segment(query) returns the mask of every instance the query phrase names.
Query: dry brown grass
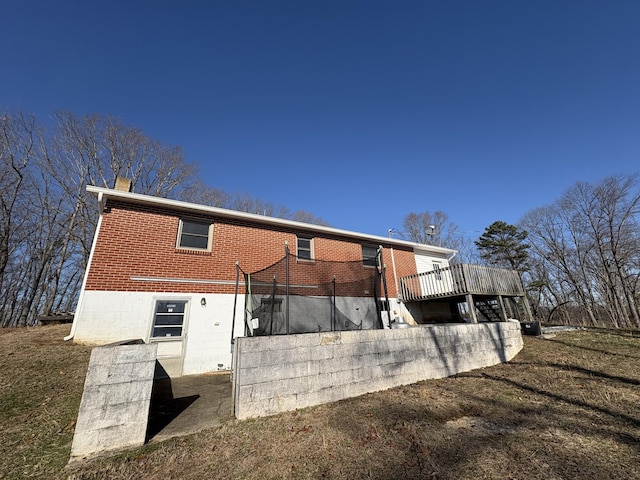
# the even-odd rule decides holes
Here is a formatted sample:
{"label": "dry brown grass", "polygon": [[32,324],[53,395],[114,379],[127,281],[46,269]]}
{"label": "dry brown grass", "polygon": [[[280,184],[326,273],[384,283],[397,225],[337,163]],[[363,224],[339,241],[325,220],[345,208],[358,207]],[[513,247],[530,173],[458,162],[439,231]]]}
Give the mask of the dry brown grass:
{"label": "dry brown grass", "polygon": [[[60,451],[68,456],[70,433],[64,424],[69,417],[56,417],[58,409],[50,409],[52,416],[43,415],[45,398],[72,397],[62,412],[79,403],[82,379],[53,374],[55,370],[68,371],[71,357],[82,358],[84,366],[75,365],[76,373],[86,367],[87,349],[60,344],[58,332],[54,336],[42,329],[25,332],[1,333],[3,369],[15,372],[10,377],[3,373],[0,389],[3,404],[10,391],[4,383],[22,384],[35,366],[36,352],[51,348],[46,367],[65,360],[66,364],[52,370],[46,388],[55,390],[54,396],[33,391],[34,401],[23,401],[9,419],[3,411],[1,429],[17,421],[10,436],[2,434],[4,451],[1,469],[10,478],[19,478],[22,472],[50,478],[93,479],[282,479],[401,479],[640,479],[640,338],[622,335],[583,332],[563,333],[548,339],[525,337],[525,349],[511,363],[462,374],[448,379],[434,380],[327,405],[251,421],[228,420],[221,428],[156,444],[65,470],[61,469]],[[39,458],[38,445],[19,444],[40,427],[55,449],[56,456]],[[26,363],[21,369],[15,362],[17,348],[7,357],[5,346],[20,344]],[[17,448],[27,461],[17,468]],[[5,436],[17,444],[6,447]]]}
{"label": "dry brown grass", "polygon": [[50,478],[58,474],[65,466],[68,458],[90,352],[90,348],[63,342],[63,337],[69,333],[70,325],[56,325],[44,327],[13,329],[0,329],[0,478]]}

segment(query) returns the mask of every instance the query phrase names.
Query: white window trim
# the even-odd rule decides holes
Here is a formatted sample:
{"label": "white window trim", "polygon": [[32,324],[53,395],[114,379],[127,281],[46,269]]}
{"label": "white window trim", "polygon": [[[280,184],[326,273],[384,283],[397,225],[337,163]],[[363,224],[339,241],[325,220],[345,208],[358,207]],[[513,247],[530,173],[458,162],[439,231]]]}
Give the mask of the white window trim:
{"label": "white window trim", "polygon": [[[297,260],[304,262],[311,262],[315,261],[315,256],[314,237],[305,235],[296,235],[296,254]],[[310,259],[304,258],[299,257],[299,249],[298,240],[300,239],[309,240],[310,244]]]}
{"label": "white window trim", "polygon": [[[150,324],[148,332],[148,339],[147,343],[155,342],[176,341],[181,341],[185,339],[187,335],[186,334],[189,315],[190,303],[191,298],[187,297],[167,297],[161,296],[159,297],[153,297],[152,302],[152,308]],[[180,336],[162,337],[154,337],[153,332],[155,325],[155,321],[157,305],[158,302],[173,302],[171,301],[180,302],[184,302],[185,304],[182,328],[182,333]]]}
{"label": "white window trim", "polygon": [[442,266],[442,263],[437,261],[432,261],[432,268],[435,273],[435,278],[438,282],[442,280],[442,274],[441,270]]}
{"label": "white window trim", "polygon": [[[212,251],[213,229],[213,222],[208,222],[200,219],[184,218],[180,218],[179,223],[179,227],[177,236],[176,241],[176,249],[188,251],[210,252]],[[209,223],[207,247],[206,249],[193,247],[185,247],[180,245],[182,234],[183,223],[184,221],[204,224]]]}

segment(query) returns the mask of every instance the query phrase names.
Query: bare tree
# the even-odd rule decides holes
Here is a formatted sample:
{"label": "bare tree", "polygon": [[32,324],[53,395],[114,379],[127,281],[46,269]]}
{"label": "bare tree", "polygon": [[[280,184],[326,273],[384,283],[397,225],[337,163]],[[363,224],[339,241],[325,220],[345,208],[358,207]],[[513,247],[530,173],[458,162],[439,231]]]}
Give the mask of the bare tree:
{"label": "bare tree", "polygon": [[552,205],[534,210],[525,215],[521,224],[529,231],[533,254],[537,263],[545,265],[548,298],[554,298],[558,304],[573,305],[574,312],[578,309],[585,312],[590,325],[605,325],[617,327],[640,327],[639,310],[640,293],[638,276],[640,271],[640,192],[638,188],[638,174],[608,178],[597,184],[577,183]]}
{"label": "bare tree", "polygon": [[288,208],[258,199],[245,193],[233,195],[216,188],[209,187],[199,180],[195,180],[189,187],[182,190],[179,195],[180,200],[186,201],[194,203],[261,215],[293,220],[305,223],[328,226],[328,222],[323,219],[303,210],[299,210],[291,213]]}
{"label": "bare tree", "polygon": [[[45,312],[50,312],[57,298],[60,284],[65,266],[79,263],[83,271],[86,267],[90,251],[91,239],[98,218],[93,199],[87,198],[86,185],[113,186],[116,176],[123,176],[132,180],[132,185],[137,193],[166,197],[177,193],[183,185],[195,179],[195,166],[184,162],[179,148],[166,146],[146,136],[138,129],[124,125],[114,117],[94,115],[79,117],[67,111],[55,114],[56,129],[42,167],[56,183],[60,191],[66,196],[70,209],[66,214],[65,231],[57,264],[52,277],[45,307]],[[79,256],[80,263],[74,259]]]}
{"label": "bare tree", "polygon": [[201,180],[197,179],[179,193],[178,198],[180,200],[198,204],[221,208],[229,208],[231,195],[217,188],[210,187],[204,184]]}
{"label": "bare tree", "polygon": [[462,243],[462,238],[458,232],[458,226],[449,220],[448,215],[440,210],[433,213],[426,211],[421,213],[410,213],[405,216],[403,222],[404,236],[408,239],[419,243],[435,245],[455,249],[461,248]]}
{"label": "bare tree", "polygon": [[315,216],[309,212],[304,211],[302,210],[298,210],[291,215],[291,220],[306,223],[325,226],[329,226],[329,223],[323,219]]}
{"label": "bare tree", "polygon": [[4,273],[13,249],[20,244],[20,238],[14,237],[20,230],[25,218],[23,210],[28,194],[25,186],[28,182],[26,177],[31,175],[31,165],[34,161],[36,137],[35,118],[22,114],[14,115],[4,112],[0,117],[0,289],[3,283]]}
{"label": "bare tree", "polygon": [[28,325],[34,323],[38,314],[62,309],[70,312],[74,307],[88,260],[99,212],[94,198],[86,192],[87,185],[112,187],[118,175],[131,179],[136,193],[173,198],[265,215],[323,224],[323,220],[301,210],[292,214],[288,209],[245,195],[232,195],[205,185],[197,179],[196,166],[184,161],[180,148],[165,145],[145,135],[141,130],[123,124],[115,117],[95,115],[80,116],[67,112],[55,113],[53,125],[46,128],[28,114],[4,112],[0,117],[0,326]]}

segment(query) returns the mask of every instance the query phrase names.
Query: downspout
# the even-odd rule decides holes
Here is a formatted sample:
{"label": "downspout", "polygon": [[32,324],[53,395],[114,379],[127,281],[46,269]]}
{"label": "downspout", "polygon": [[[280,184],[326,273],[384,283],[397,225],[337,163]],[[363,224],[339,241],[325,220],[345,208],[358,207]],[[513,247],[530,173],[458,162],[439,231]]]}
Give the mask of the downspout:
{"label": "downspout", "polygon": [[103,198],[103,192],[98,193],[99,216],[94,236],[90,253],[79,296],[75,311],[74,318],[71,329],[70,334],[62,339],[68,341],[74,338],[75,333],[78,320],[78,314],[81,310],[84,299],[85,290],[95,250],[100,229],[103,217],[103,213],[106,206],[106,199]]}
{"label": "downspout", "polygon": [[393,247],[390,247],[392,264],[392,268],[393,272],[395,289],[396,295],[397,298],[401,298],[401,294],[398,283],[396,267],[394,255],[394,251]]}
{"label": "downspout", "polygon": [[233,310],[232,324],[231,333],[231,339],[230,346],[232,355],[233,354],[235,339],[234,334],[235,336],[235,322],[236,316],[237,302],[239,282],[239,274],[240,270],[239,265],[239,261],[236,261],[235,265],[236,267],[236,273],[235,292]]}
{"label": "downspout", "polygon": [[289,320],[290,322],[289,313],[290,313],[289,308],[289,252],[288,241],[285,241],[285,280],[286,288],[285,313],[286,335],[290,335]]}
{"label": "downspout", "polygon": [[[384,295],[386,303],[387,309],[388,325],[391,329],[391,307],[389,301],[387,285],[386,278],[386,265],[382,261],[382,253],[383,249],[382,245],[379,245],[377,255],[378,266],[378,270],[381,274],[384,291]],[[380,309],[380,315],[381,329],[384,329],[384,323],[382,319],[382,309]],[[376,298],[376,303],[378,300]]]}

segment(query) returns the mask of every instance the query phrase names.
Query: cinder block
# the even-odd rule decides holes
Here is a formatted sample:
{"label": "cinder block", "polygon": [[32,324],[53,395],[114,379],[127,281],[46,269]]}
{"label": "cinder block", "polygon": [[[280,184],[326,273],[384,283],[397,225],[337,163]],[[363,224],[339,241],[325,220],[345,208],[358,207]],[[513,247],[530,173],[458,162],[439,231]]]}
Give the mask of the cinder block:
{"label": "cinder block", "polygon": [[145,439],[147,422],[155,369],[155,357],[157,350],[157,344],[99,347],[93,350],[90,360],[71,450],[71,458],[84,457],[107,451],[143,445]]}
{"label": "cinder block", "polygon": [[[137,348],[142,345],[122,345],[113,347],[112,360],[112,364],[133,363],[154,362],[156,359],[156,353],[153,348]],[[107,346],[102,348],[108,348]]]}
{"label": "cinder block", "polygon": [[335,358],[337,352],[343,351],[336,345],[323,345],[322,348],[307,348],[308,356],[306,354],[305,357],[314,362],[322,362],[331,358]]}
{"label": "cinder block", "polygon": [[128,384],[118,384],[116,388],[111,385],[100,384],[91,386],[85,389],[81,402],[82,402],[81,408],[90,409],[99,408],[104,405],[144,401],[145,400],[150,400],[151,396],[151,391],[147,388],[141,387],[138,382],[133,382]]}
{"label": "cinder block", "polygon": [[319,373],[329,373],[337,371],[345,370],[354,368],[354,366],[357,366],[355,362],[353,357],[339,357],[337,358],[330,358],[323,361],[319,363]]}
{"label": "cinder block", "polygon": [[333,385],[332,380],[332,373],[321,373],[317,375],[309,378],[309,392],[319,391],[320,390],[331,387]]}
{"label": "cinder block", "polygon": [[93,348],[90,356],[90,363],[95,366],[102,365],[111,365],[113,362],[113,349],[109,347],[97,347]]}
{"label": "cinder block", "polygon": [[[471,369],[487,366],[512,358],[522,347],[521,333],[510,324],[461,324],[380,331],[363,331],[322,333],[303,336],[290,336],[294,341],[275,337],[269,340],[272,346],[271,359],[277,359],[281,364],[268,368],[271,374],[268,378],[253,372],[254,377],[246,374],[252,367],[241,372],[242,383],[260,380],[260,391],[256,390],[258,383],[245,390],[241,384],[241,398],[246,398],[245,391],[250,391],[251,406],[237,414],[256,416],[295,404],[299,408],[358,395],[430,378],[440,378]],[[244,367],[248,366],[246,360],[260,358],[256,355],[247,355],[240,361]],[[507,340],[506,332],[515,334],[513,344]],[[300,362],[300,357],[308,358],[308,362]],[[275,398],[288,398],[275,402]],[[291,344],[298,345],[291,350]],[[259,405],[265,408],[260,412]]]}

